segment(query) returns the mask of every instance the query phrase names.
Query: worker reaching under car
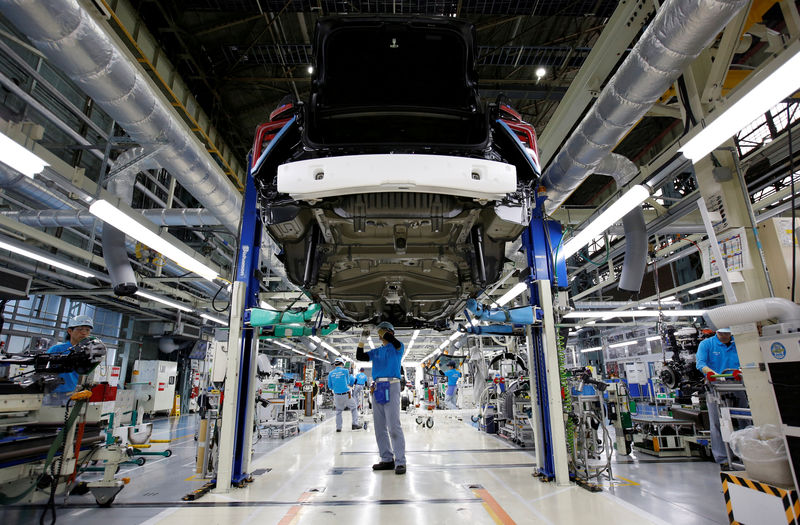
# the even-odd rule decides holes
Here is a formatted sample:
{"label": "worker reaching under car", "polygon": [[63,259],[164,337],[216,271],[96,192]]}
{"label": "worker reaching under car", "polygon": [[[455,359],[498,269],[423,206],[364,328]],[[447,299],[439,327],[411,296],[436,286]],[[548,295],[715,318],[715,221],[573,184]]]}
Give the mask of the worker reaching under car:
{"label": "worker reaching under car", "polygon": [[394,326],[387,322],[382,322],[377,325],[378,335],[384,344],[368,351],[364,351],[364,341],[369,335],[369,329],[363,330],[356,352],[356,358],[361,361],[371,361],[373,365],[374,391],[373,418],[376,439],[380,456],[380,462],[372,466],[373,470],[394,470],[397,475],[406,474],[405,441],[400,421],[401,389],[401,362],[405,347],[394,335]]}

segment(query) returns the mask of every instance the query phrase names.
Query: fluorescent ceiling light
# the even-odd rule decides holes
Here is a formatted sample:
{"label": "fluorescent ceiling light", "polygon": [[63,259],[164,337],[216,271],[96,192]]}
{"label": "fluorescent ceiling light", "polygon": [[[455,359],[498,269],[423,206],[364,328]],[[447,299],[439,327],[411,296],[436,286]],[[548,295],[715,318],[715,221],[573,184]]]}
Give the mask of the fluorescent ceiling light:
{"label": "fluorescent ceiling light", "polygon": [[46,256],[30,250],[25,249],[16,244],[12,244],[0,241],[0,248],[5,249],[11,252],[52,266],[78,275],[85,278],[93,277],[94,275],[76,266],[61,262],[51,257]]}
{"label": "fluorescent ceiling light", "polygon": [[420,330],[418,329],[414,331],[412,337],[412,341],[413,341],[419,336]]}
{"label": "fluorescent ceiling light", "polygon": [[368,338],[368,343],[371,349],[374,349],[375,347],[371,336],[369,337]]}
{"label": "fluorescent ceiling light", "polygon": [[503,306],[508,303],[522,293],[527,289],[527,282],[520,282],[512,288],[497,300],[496,303],[499,306]]}
{"label": "fluorescent ceiling light", "polygon": [[[637,310],[633,311],[618,311],[614,312],[614,317],[624,318],[649,317],[657,317],[661,314],[667,317],[698,317],[704,315],[706,310]],[[602,318],[608,316],[608,311],[601,312],[595,311],[574,311],[565,315],[564,318]]]}
{"label": "fluorescent ceiling light", "polygon": [[202,313],[200,315],[201,317],[216,323],[226,326],[228,326],[228,322],[227,321],[208,314]]}
{"label": "fluorescent ceiling light", "polygon": [[602,346],[598,346],[596,347],[592,347],[584,349],[581,350],[581,353],[585,353],[590,352],[602,350],[603,348]]}
{"label": "fluorescent ceiling light", "polygon": [[277,309],[265,301],[261,299],[260,303],[260,307],[263,309],[267,309],[275,311],[277,311]]}
{"label": "fluorescent ceiling light", "polygon": [[619,348],[638,344],[638,340],[634,340],[632,341],[628,341],[609,345],[609,348]]}
{"label": "fluorescent ceiling light", "polygon": [[167,306],[183,311],[192,313],[193,309],[181,303],[175,302],[147,292],[140,290],[136,290],[135,294],[150,300],[161,303]]}
{"label": "fluorescent ceiling light", "polygon": [[293,347],[290,346],[284,343],[282,343],[278,341],[273,341],[275,344],[287,349],[293,350]]}
{"label": "fluorescent ceiling light", "polygon": [[647,342],[656,341],[660,341],[662,337],[658,336],[649,336],[651,337],[647,337],[646,340]]}
{"label": "fluorescent ceiling light", "polygon": [[661,299],[660,302],[666,302],[675,301],[676,297],[675,295],[671,295],[667,297]]}
{"label": "fluorescent ceiling light", "polygon": [[406,362],[405,365],[407,367],[417,367],[421,365],[421,362],[413,362],[409,361],[411,362]]}
{"label": "fluorescent ceiling light", "polygon": [[565,258],[572,256],[593,239],[599,236],[633,209],[641,204],[650,194],[648,188],[642,185],[635,185],[620,197],[601,214],[576,235],[564,244],[562,250]]}
{"label": "fluorescent ceiling light", "polygon": [[[769,65],[764,69],[765,78],[755,86],[746,91],[740,90],[742,94],[721,113],[678,150],[695,164],[728,139],[780,102],[800,88],[800,46],[796,42],[783,53],[790,54],[790,58],[777,67]],[[731,98],[737,98],[738,92]],[[766,72],[774,68],[770,74]]]}
{"label": "fluorescent ceiling light", "polygon": [[459,332],[455,332],[449,337],[448,341],[454,341],[460,337],[461,337],[462,334]]}
{"label": "fluorescent ceiling light", "polygon": [[36,174],[41,173],[49,164],[38,156],[0,131],[0,161],[17,171],[31,178]]}
{"label": "fluorescent ceiling light", "polygon": [[723,286],[721,281],[717,281],[712,283],[695,288],[688,291],[689,294],[694,295],[713,289]]}
{"label": "fluorescent ceiling light", "polygon": [[190,255],[169,242],[147,227],[142,221],[147,221],[142,217],[136,218],[128,215],[105,200],[98,200],[91,205],[89,209],[92,214],[133,238],[165,256],[184,268],[197,274],[210,281],[214,280],[218,275],[216,271],[195,259]]}
{"label": "fluorescent ceiling light", "polygon": [[317,343],[321,343],[322,341],[319,337],[312,335],[308,337]]}

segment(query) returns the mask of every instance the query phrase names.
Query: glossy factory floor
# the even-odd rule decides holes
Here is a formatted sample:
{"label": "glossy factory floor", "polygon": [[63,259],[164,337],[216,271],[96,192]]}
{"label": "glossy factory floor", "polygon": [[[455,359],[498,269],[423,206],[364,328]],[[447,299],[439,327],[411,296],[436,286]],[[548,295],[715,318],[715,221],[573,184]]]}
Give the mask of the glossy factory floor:
{"label": "glossy factory floor", "polygon": [[[120,472],[132,479],[109,509],[98,508],[90,496],[72,497],[57,509],[59,525],[159,524],[200,524],[205,525],[361,523],[458,523],[605,524],[610,523],[710,525],[727,523],[717,467],[713,463],[694,461],[661,461],[648,457],[620,457],[613,465],[616,480],[601,493],[591,493],[577,486],[561,487],[532,478],[535,460],[531,452],[513,446],[494,436],[482,433],[469,424],[437,414],[432,430],[416,425],[412,416],[402,415],[407,444],[408,472],[404,477],[390,472],[373,473],[370,466],[378,459],[372,429],[335,433],[333,420],[301,426],[301,435],[287,440],[263,438],[257,445],[252,467],[256,475],[252,485],[223,494],[210,493],[194,503],[181,502],[180,497],[204,483],[194,477],[195,432],[196,416],[157,422],[154,438],[172,438],[173,457],[152,459],[143,467],[129,467]],[[41,508],[0,508],[0,522],[4,525],[38,523]],[[349,428],[349,414],[345,414],[345,428]]]}

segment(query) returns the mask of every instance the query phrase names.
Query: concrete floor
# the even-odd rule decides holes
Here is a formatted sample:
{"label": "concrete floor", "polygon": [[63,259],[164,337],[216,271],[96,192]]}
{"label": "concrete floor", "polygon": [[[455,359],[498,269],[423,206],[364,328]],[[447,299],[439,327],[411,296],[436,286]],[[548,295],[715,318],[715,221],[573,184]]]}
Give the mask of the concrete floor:
{"label": "concrete floor", "polygon": [[[91,496],[72,497],[58,511],[58,524],[104,525],[113,524],[176,524],[191,523],[235,525],[277,523],[364,523],[372,520],[425,523],[471,523],[592,524],[611,523],[711,525],[727,523],[716,464],[707,462],[658,460],[650,457],[617,459],[613,466],[617,481],[601,493],[590,493],[576,486],[561,487],[532,478],[534,459],[530,451],[517,448],[494,436],[481,433],[469,424],[438,416],[433,430],[417,426],[411,417],[403,414],[408,453],[408,474],[398,477],[392,472],[373,473],[371,466],[378,459],[372,430],[334,432],[334,423],[330,418],[318,425],[302,425],[300,436],[286,440],[263,438],[256,446],[253,470],[262,473],[246,488],[223,494],[208,494],[195,503],[184,503],[179,498],[205,482],[193,477],[195,446],[193,437],[196,415],[156,423],[155,439],[173,438],[173,457],[150,459],[146,465],[121,470],[132,479],[109,509],[97,508]],[[42,509],[7,508],[0,510],[0,522],[7,525],[37,523]],[[345,429],[350,415],[345,414]]]}

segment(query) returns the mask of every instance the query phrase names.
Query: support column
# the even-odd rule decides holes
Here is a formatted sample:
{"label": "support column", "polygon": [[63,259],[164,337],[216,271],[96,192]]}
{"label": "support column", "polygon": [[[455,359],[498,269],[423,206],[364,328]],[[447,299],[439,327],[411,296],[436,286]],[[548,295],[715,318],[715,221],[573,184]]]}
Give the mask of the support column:
{"label": "support column", "polygon": [[[719,166],[715,166],[710,156],[695,164],[695,172],[700,192],[710,210],[716,207],[724,214],[723,221],[714,223],[717,237],[722,237],[733,229],[744,228],[747,245],[745,252],[751,263],[750,267],[741,271],[742,281],[731,283],[736,299],[725,292],[726,303],[731,304],[769,297],[768,277],[762,259],[757,240],[757,230],[751,222],[752,210],[748,193],[736,171],[734,144],[730,141],[713,153]],[[780,424],[766,370],[762,369],[763,359],[758,341],[759,337],[756,324],[731,326],[734,337],[755,425]]]}

